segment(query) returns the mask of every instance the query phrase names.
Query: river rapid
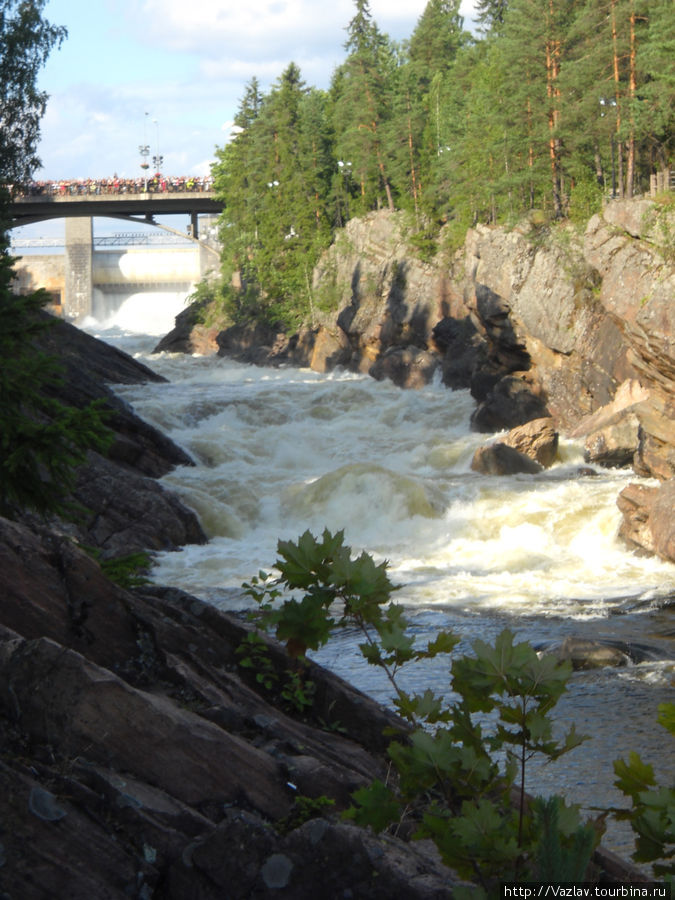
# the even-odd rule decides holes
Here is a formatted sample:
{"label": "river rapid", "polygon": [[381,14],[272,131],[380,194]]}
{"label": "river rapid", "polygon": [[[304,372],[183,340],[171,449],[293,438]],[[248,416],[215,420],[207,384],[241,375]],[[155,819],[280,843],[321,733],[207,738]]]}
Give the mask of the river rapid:
{"label": "river rapid", "polygon": [[[576,672],[554,714],[561,731],[573,724],[591,739],[553,765],[533,765],[529,791],[562,794],[586,808],[627,805],[614,786],[613,760],[636,749],[665,783],[675,778],[673,739],[656,722],[658,704],[672,699],[675,670],[675,565],[633,555],[616,539],[620,516],[615,502],[619,491],[635,477],[631,471],[597,469],[594,477],[581,477],[582,445],[562,439],[559,462],[541,475],[500,477],[479,475],[469,469],[474,451],[490,437],[471,433],[468,421],[475,404],[468,391],[451,391],[437,383],[419,391],[405,391],[363,375],[341,372],[322,374],[295,368],[265,369],[220,359],[150,353],[158,338],[172,323],[157,325],[148,309],[138,309],[139,328],[128,311],[116,321],[85,323],[86,330],[130,352],[168,379],[168,383],[115,387],[120,397],[189,452],[197,465],[174,470],[163,482],[197,512],[210,543],[158,555],[152,577],[156,582],[178,586],[226,610],[243,610],[242,583],[274,564],[278,539],[296,539],[303,531],[342,530],[356,554],[365,549],[379,561],[388,559],[397,594],[421,642],[447,627],[461,636],[460,654],[478,637],[491,642],[505,626],[538,646],[559,642],[568,636],[632,643],[640,647],[639,660],[624,667]],[[361,657],[356,634],[339,633],[314,658],[382,702],[390,703],[389,685]],[[448,661],[439,661],[413,669],[405,686],[448,693]],[[627,858],[633,847],[627,827],[610,824],[605,844]]]}

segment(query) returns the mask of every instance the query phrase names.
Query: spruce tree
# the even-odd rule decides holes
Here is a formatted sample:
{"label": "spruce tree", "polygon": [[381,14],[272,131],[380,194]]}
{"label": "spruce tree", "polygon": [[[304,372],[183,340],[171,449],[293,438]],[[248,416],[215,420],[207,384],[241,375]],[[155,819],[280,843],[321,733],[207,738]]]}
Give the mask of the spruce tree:
{"label": "spruce tree", "polygon": [[395,69],[395,55],[392,45],[373,22],[367,0],[355,0],[356,12],[347,29],[348,36],[344,46],[349,55],[333,79],[333,126],[336,137],[336,155],[344,162],[349,162],[358,188],[358,209],[363,212],[385,203],[391,211],[394,205],[386,142],[386,125],[391,113],[392,73]]}

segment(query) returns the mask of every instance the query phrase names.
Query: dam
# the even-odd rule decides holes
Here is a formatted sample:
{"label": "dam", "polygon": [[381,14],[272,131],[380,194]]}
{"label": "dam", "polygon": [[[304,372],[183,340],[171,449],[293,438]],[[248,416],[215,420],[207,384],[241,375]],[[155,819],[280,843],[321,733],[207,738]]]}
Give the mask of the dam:
{"label": "dam", "polygon": [[[101,318],[130,295],[145,292],[177,292],[188,294],[210,271],[217,270],[219,261],[217,245],[204,240],[196,241],[166,233],[149,234],[133,233],[94,238],[90,219],[66,219],[66,241],[15,241],[12,251],[16,258],[13,288],[18,294],[26,294],[41,288],[49,293],[51,310],[56,314],[76,323],[90,316]],[[204,227],[202,233],[209,233]]]}

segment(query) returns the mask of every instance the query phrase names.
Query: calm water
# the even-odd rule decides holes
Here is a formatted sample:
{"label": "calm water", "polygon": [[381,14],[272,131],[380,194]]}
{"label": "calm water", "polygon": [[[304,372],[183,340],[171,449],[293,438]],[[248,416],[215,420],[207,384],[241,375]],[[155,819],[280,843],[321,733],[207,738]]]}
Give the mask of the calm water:
{"label": "calm water", "polygon": [[[90,322],[87,329],[134,353],[169,380],[168,384],[118,387],[118,392],[141,414],[189,451],[197,465],[172,472],[163,481],[198,513],[210,543],[158,556],[154,580],[182,587],[224,609],[242,609],[241,583],[274,563],[277,539],[295,539],[305,530],[342,529],[356,553],[365,550],[390,562],[392,579],[403,587],[397,594],[421,639],[450,627],[462,636],[461,653],[477,637],[492,640],[505,625],[535,644],[559,641],[568,635],[637,642],[648,648],[646,660],[634,666],[575,674],[555,715],[562,729],[573,722],[593,739],[555,764],[535,770],[530,790],[560,791],[585,807],[625,804],[613,787],[612,760],[637,749],[665,780],[675,777],[672,738],[656,724],[657,704],[673,697],[675,566],[631,554],[616,538],[619,518],[615,497],[633,474],[599,469],[596,478],[578,477],[582,446],[563,440],[558,464],[538,476],[486,477],[470,472],[472,453],[487,437],[470,433],[469,419],[474,403],[467,391],[452,392],[438,384],[413,393],[351,373],[320,374],[298,369],[262,369],[215,358],[147,355],[155,342],[139,332],[162,333],[152,315],[169,313],[159,300],[134,330],[132,306],[107,332]],[[389,689],[361,659],[354,634],[338,634],[316,658],[383,702],[389,702]],[[410,674],[412,686],[446,689],[449,665],[437,661]],[[630,833],[613,825],[605,843],[625,856],[631,851]]]}

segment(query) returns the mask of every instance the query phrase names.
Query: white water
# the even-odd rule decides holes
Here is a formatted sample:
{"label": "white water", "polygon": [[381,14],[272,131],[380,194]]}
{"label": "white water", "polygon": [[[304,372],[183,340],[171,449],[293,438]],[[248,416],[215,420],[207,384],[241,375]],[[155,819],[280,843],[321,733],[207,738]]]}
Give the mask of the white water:
{"label": "white water", "polygon": [[186,298],[185,291],[144,291],[128,295],[117,293],[107,293],[95,288],[92,300],[92,316],[85,319],[79,326],[96,334],[104,330],[110,334],[117,330],[118,340],[123,334],[160,336],[165,334],[173,328],[176,316],[185,308]]}
{"label": "white water", "polygon": [[[346,372],[323,375],[299,369],[262,369],[215,358],[156,356],[143,359],[171,383],[118,387],[119,395],[192,454],[197,466],[178,469],[163,480],[199,514],[210,543],[159,555],[153,577],[157,582],[179,586],[225,609],[242,609],[241,583],[274,563],[277,539],[295,539],[305,530],[342,529],[353,548],[390,561],[392,579],[403,586],[395,599],[406,606],[421,639],[442,627],[455,629],[463,637],[462,650],[477,636],[490,640],[506,625],[533,643],[558,640],[569,634],[647,643],[654,657],[634,667],[575,674],[557,713],[559,724],[592,734],[593,740],[551,767],[537,770],[532,789],[560,790],[585,806],[625,803],[613,787],[612,760],[636,749],[665,776],[675,774],[669,735],[655,724],[658,704],[673,695],[673,618],[665,600],[675,594],[675,565],[633,555],[616,538],[620,518],[615,499],[633,473],[598,469],[596,477],[579,477],[582,447],[563,441],[560,462],[541,476],[483,477],[470,471],[472,453],[487,437],[471,433],[468,424],[473,402],[467,391],[451,392],[437,384],[415,393]],[[320,661],[387,703],[387,688],[361,659],[354,638],[341,634],[317,655]],[[412,673],[412,685],[443,690],[447,683],[447,662]],[[626,830],[612,828],[609,845],[626,854],[631,842]],[[138,336],[121,341],[138,347]]]}

